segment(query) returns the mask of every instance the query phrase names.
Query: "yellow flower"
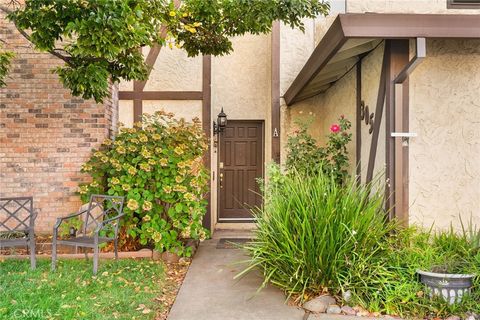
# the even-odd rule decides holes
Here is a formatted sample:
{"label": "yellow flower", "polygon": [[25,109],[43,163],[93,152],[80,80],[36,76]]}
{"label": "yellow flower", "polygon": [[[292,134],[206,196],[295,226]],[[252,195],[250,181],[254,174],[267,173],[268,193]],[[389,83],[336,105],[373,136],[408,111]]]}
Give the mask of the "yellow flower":
{"label": "yellow flower", "polygon": [[145,148],[142,148],[141,155],[145,158],[149,158],[151,157],[151,153]]}
{"label": "yellow flower", "polygon": [[128,208],[133,211],[137,210],[139,206],[137,201],[133,199],[129,199],[127,205]]}
{"label": "yellow flower", "polygon": [[94,156],[99,157],[100,157],[104,154],[100,151],[96,151],[94,154]]}
{"label": "yellow flower", "polygon": [[135,138],[133,138],[129,141],[134,144],[139,144],[139,140]]}
{"label": "yellow flower", "polygon": [[143,221],[147,222],[151,220],[151,217],[148,215],[147,215],[143,217]]}
{"label": "yellow flower", "polygon": [[103,156],[102,155],[101,160],[103,163],[107,163],[109,160],[107,156]]}
{"label": "yellow flower", "polygon": [[182,169],[186,167],[187,166],[186,162],[179,162],[178,164],[177,162],[177,167]]}
{"label": "yellow flower", "polygon": [[158,134],[156,133],[152,135],[152,138],[155,140],[160,140],[161,138],[162,137]]}
{"label": "yellow flower", "polygon": [[140,135],[139,138],[140,142],[144,142],[144,143],[148,141],[148,139],[146,135]]}
{"label": "yellow flower", "polygon": [[147,172],[150,172],[151,168],[149,164],[147,163],[141,163],[140,166],[141,169]]}
{"label": "yellow flower", "polygon": [[99,185],[97,181],[93,181],[90,185],[92,187],[98,187]]}
{"label": "yellow flower", "polygon": [[152,239],[156,242],[157,242],[161,241],[162,237],[162,234],[158,232],[154,232],[153,236],[152,234]]}
{"label": "yellow flower", "polygon": [[162,159],[160,159],[159,162],[161,166],[167,166],[168,164],[168,160],[164,158]]}
{"label": "yellow flower", "polygon": [[112,144],[112,140],[108,139],[106,139],[103,141],[103,145],[108,146],[110,146]]}
{"label": "yellow flower", "polygon": [[116,150],[117,150],[117,152],[121,154],[125,154],[126,152],[126,151],[125,147],[121,146],[118,146]]}
{"label": "yellow flower", "polygon": [[165,193],[170,194],[172,191],[172,187],[170,186],[164,186],[163,189]]}
{"label": "yellow flower", "polygon": [[124,191],[129,191],[131,189],[130,185],[126,184],[124,184],[123,183],[122,188]]}
{"label": "yellow flower", "polygon": [[176,12],[175,11],[171,11],[170,10],[169,15],[172,17],[176,16]]}
{"label": "yellow flower", "polygon": [[119,140],[115,140],[114,143],[114,145],[118,146],[123,145],[123,141]]}
{"label": "yellow flower", "polygon": [[176,183],[180,183],[184,180],[183,177],[180,176],[176,176],[175,179]]}
{"label": "yellow flower", "polygon": [[173,189],[174,191],[179,192],[186,192],[187,190],[188,189],[184,186],[180,185],[175,185]]}
{"label": "yellow flower", "polygon": [[178,155],[182,155],[184,152],[182,148],[178,147],[177,146],[174,150],[174,152]]}
{"label": "yellow flower", "polygon": [[88,191],[88,186],[84,185],[79,188],[79,193],[82,194],[86,194]]}
{"label": "yellow flower", "polygon": [[82,170],[87,171],[91,171],[93,169],[91,165],[87,163],[86,163],[82,166]]}
{"label": "yellow flower", "polygon": [[163,149],[159,147],[155,148],[155,153],[160,154],[158,153],[162,153]]}
{"label": "yellow flower", "polygon": [[150,165],[155,165],[156,163],[157,162],[153,159],[149,159],[148,162]]}
{"label": "yellow flower", "polygon": [[128,151],[133,152],[134,152],[138,149],[133,145],[129,145],[128,147]]}
{"label": "yellow flower", "polygon": [[114,177],[111,179],[111,183],[115,185],[120,183],[120,180],[118,178]]}
{"label": "yellow flower", "polygon": [[134,167],[129,167],[127,171],[130,175],[135,175],[137,171]]}
{"label": "yellow flower", "polygon": [[152,202],[148,201],[144,201],[143,206],[142,204],[142,209],[145,211],[149,211],[151,210],[153,205]]}
{"label": "yellow flower", "polygon": [[195,195],[191,193],[188,192],[184,194],[184,198],[188,201],[195,201],[197,199]]}
{"label": "yellow flower", "polygon": [[[133,124],[133,126],[135,128],[142,128],[142,122],[140,121],[136,122]],[[132,132],[132,128],[130,132],[133,133],[137,130],[133,129],[133,130]]]}

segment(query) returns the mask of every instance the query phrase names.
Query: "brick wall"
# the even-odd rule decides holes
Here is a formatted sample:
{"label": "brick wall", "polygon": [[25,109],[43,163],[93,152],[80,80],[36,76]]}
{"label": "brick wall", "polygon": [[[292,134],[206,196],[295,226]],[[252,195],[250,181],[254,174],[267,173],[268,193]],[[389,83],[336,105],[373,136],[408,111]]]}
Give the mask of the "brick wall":
{"label": "brick wall", "polygon": [[34,51],[28,43],[5,18],[4,14],[0,11],[0,38],[6,43],[6,48],[15,51],[16,55],[12,65],[6,88],[0,88],[0,197],[33,195],[34,205],[38,212],[36,227],[39,233],[49,233],[57,217],[77,211],[81,204],[79,199],[75,194],[79,182],[89,179],[79,171],[81,166],[89,156],[92,148],[97,147],[104,139],[115,133],[118,114],[115,94],[102,105],[71,96],[50,70],[62,61],[48,54],[41,54]]}

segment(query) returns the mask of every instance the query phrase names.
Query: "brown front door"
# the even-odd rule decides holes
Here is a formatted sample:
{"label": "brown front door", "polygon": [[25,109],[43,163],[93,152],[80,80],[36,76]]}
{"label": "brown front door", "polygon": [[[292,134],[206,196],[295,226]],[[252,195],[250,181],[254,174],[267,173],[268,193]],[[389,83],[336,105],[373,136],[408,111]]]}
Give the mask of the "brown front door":
{"label": "brown front door", "polygon": [[257,181],[258,178],[263,178],[263,166],[264,168],[263,153],[264,148],[263,143],[264,132],[262,121],[251,121],[229,120],[226,128],[219,136],[220,141],[219,145],[220,149],[219,168],[219,222],[248,222],[253,220],[250,209],[261,206],[262,202],[259,187]]}

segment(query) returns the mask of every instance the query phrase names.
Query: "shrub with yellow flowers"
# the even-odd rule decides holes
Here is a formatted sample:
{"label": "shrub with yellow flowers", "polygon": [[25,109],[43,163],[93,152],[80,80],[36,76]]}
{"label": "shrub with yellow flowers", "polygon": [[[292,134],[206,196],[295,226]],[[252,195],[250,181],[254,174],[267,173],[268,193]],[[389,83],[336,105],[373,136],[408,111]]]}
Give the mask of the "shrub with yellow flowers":
{"label": "shrub with yellow flowers", "polygon": [[202,226],[202,219],[205,214],[207,203],[204,197],[208,189],[209,175],[203,164],[203,157],[207,149],[208,145],[199,120],[195,119],[191,122],[175,118],[172,113],[158,112],[152,115],[144,115],[142,123],[136,123],[133,128],[122,127],[114,141],[105,140],[99,150],[94,150],[91,157],[82,167],[82,172],[88,173],[92,178],[92,182],[80,186],[79,192],[84,202],[88,201],[90,194],[101,193],[125,197],[124,213],[126,214],[122,221],[122,236],[134,238],[140,245],[152,247],[161,252],[168,251],[189,257],[191,248],[185,247],[186,239],[197,239],[202,240],[207,237],[207,232]]}

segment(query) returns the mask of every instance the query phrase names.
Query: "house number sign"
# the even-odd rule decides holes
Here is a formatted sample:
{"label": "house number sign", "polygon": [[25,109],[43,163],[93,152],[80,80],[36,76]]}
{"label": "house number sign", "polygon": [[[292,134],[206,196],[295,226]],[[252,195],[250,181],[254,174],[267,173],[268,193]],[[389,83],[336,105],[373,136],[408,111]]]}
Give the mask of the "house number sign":
{"label": "house number sign", "polygon": [[368,105],[367,104],[366,106],[364,101],[361,101],[360,110],[360,118],[365,121],[365,124],[369,126],[369,134],[372,134],[373,130],[374,122],[374,112],[371,113],[370,114]]}

